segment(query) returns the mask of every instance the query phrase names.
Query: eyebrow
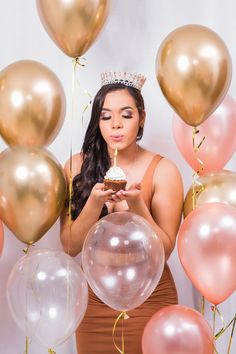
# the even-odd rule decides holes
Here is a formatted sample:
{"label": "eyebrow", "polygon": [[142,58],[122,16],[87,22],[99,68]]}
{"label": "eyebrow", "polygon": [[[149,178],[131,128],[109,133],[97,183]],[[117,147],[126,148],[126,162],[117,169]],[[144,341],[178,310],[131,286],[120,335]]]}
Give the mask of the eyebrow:
{"label": "eyebrow", "polygon": [[[131,106],[126,106],[124,107],[123,107],[119,110],[122,111],[128,109],[134,110],[133,109]],[[102,108],[102,111],[106,111],[110,112],[113,110],[106,108]]]}

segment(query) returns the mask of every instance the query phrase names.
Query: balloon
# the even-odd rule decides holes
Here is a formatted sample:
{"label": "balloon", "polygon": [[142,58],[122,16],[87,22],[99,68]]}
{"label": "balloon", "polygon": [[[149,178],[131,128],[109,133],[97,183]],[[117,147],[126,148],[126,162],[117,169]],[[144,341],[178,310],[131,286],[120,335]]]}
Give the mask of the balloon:
{"label": "balloon", "polygon": [[[235,207],[236,209],[236,173],[231,171],[223,170],[222,171],[212,172],[207,174],[202,177],[197,179],[195,185],[195,193],[196,207],[206,203],[216,202],[225,203]],[[184,215],[185,217],[193,210],[192,196],[193,190],[191,186],[185,198],[184,207]]]}
{"label": "balloon", "polygon": [[21,241],[27,244],[32,244],[40,239],[54,223],[63,209],[66,196],[66,181],[62,167],[53,155],[44,149],[32,147],[28,148],[23,148],[7,150],[1,154],[0,163],[0,218],[15,235]]}
{"label": "balloon", "polygon": [[153,316],[151,318],[145,327],[143,334],[142,342],[143,354],[212,354],[214,346],[213,338],[214,336],[209,325],[203,316],[198,312],[185,306],[177,305],[171,305],[173,306],[168,306],[160,310]]}
{"label": "balloon", "polygon": [[223,99],[229,87],[232,74],[232,65],[230,55],[226,46],[222,40],[215,32],[208,28],[200,25],[193,25],[184,26],[176,29],[167,36],[162,43],[158,51],[156,61],[156,75],[161,89],[168,102],[180,117],[188,124],[192,126],[196,126],[200,124],[211,115]]}
{"label": "balloon", "polygon": [[221,203],[207,203],[196,208],[189,214],[180,227],[178,239],[178,249],[180,260],[186,273],[194,285],[203,296],[210,302],[214,304],[219,304],[228,298],[236,289],[236,275],[235,271],[236,267],[236,209],[229,205]]}
{"label": "balloon", "polygon": [[110,0],[72,0],[68,1],[62,0],[37,0],[37,7],[41,22],[51,38],[55,43],[64,53],[73,58],[81,56],[87,51],[96,39],[104,25],[108,16],[110,8]]}
{"label": "balloon", "polygon": [[8,66],[0,72],[0,133],[7,144],[11,146],[42,146],[52,142],[60,130],[64,120],[65,112],[65,96],[62,85],[57,77],[49,68],[38,62],[30,60],[22,60],[14,63]]}
{"label": "balloon", "polygon": [[1,220],[0,222],[0,256],[1,254],[3,249],[4,241],[4,231],[3,226]]}
{"label": "balloon", "polygon": [[[236,101],[228,95],[217,109],[199,128],[199,133],[195,135],[195,146],[197,146],[205,136],[205,139],[199,149],[195,152],[193,148],[193,132],[191,127],[186,124],[176,115],[174,115],[173,122],[173,132],[175,141],[178,148],[184,158],[191,167],[201,175],[205,174],[212,171],[221,170],[235,152],[236,148],[236,142],[235,138],[236,134]],[[203,162],[198,162],[198,159]]]}
{"label": "balloon", "polygon": [[151,294],[156,287],[162,275],[164,264],[164,249],[161,241],[149,224],[141,217],[135,214],[128,212],[117,212],[108,215],[98,221],[90,230],[85,240],[82,252],[82,262],[84,271],[90,286],[94,292],[105,304],[114,309],[120,311],[125,311],[133,309],[142,304]]}
{"label": "balloon", "polygon": [[35,340],[48,347],[59,345],[69,338],[74,332],[82,320],[86,311],[88,298],[88,289],[86,280],[83,273],[80,268],[74,260],[63,252],[58,250],[42,249],[35,249],[20,259],[13,268],[9,276],[7,284],[7,298],[9,307],[12,315],[16,323],[25,333],[31,340]]}

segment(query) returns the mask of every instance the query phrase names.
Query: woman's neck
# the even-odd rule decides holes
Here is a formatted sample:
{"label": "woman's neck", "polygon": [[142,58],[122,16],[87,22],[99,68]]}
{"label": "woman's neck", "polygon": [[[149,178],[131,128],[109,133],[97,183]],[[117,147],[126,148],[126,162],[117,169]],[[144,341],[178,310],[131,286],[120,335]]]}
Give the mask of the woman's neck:
{"label": "woman's neck", "polygon": [[[128,166],[136,160],[138,156],[143,150],[137,143],[135,143],[122,150],[118,150],[117,157],[117,166],[124,167]],[[111,163],[113,166],[114,155],[114,151],[113,149],[110,153],[111,159]]]}

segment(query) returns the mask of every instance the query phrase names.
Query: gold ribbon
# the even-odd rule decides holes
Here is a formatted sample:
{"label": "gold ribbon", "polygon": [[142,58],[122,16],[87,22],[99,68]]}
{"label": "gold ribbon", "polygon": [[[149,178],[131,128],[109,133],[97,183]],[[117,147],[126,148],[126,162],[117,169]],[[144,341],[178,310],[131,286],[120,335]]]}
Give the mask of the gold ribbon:
{"label": "gold ribbon", "polygon": [[[196,198],[197,194],[202,192],[204,189],[204,187],[200,181],[196,179],[200,172],[204,170],[204,164],[202,160],[198,157],[197,158],[197,154],[199,150],[205,139],[205,136],[202,138],[200,142],[199,142],[196,147],[196,142],[195,140],[196,136],[200,131],[197,127],[193,127],[192,132],[192,144],[195,155],[196,153],[196,158],[200,165],[201,165],[201,169],[193,173],[192,178],[193,176],[192,191],[192,209],[194,210],[196,207]],[[202,297],[202,303],[201,312],[204,317],[205,311],[205,299],[203,295]],[[196,189],[196,184],[199,188],[200,187],[197,191]]]}
{"label": "gold ribbon", "polygon": [[[74,112],[75,111],[74,107],[76,100],[75,93],[76,95],[76,86],[80,86],[81,87],[79,82],[76,78],[76,70],[78,66],[85,67],[86,63],[86,58],[82,57],[77,57],[72,60],[72,89],[71,87],[72,95],[71,110],[70,129],[73,133]],[[72,221],[72,199],[73,187],[72,189],[73,182],[72,173],[73,169],[72,162],[73,151],[73,147],[72,134],[71,137],[70,147],[69,166],[69,194],[68,211],[69,225],[71,229]],[[91,103],[92,101],[92,97],[88,91],[86,89],[82,88],[84,92],[89,98],[90,99],[89,104],[86,105],[83,110],[82,117],[82,123],[83,121],[83,116],[86,111]],[[69,254],[70,248],[71,240],[69,239],[67,252],[68,251]],[[70,234],[71,236],[71,231]]]}
{"label": "gold ribbon", "polygon": [[[125,342],[124,337],[123,322],[124,320],[129,318],[129,317],[125,311],[122,311],[118,316],[116,320],[115,321],[112,332],[113,342],[115,347],[119,353],[124,354],[125,354]],[[116,343],[115,338],[115,334],[116,328],[121,318],[122,322],[122,348],[120,349]]]}
{"label": "gold ribbon", "polygon": [[[192,208],[195,209],[196,205],[196,195],[201,192],[204,188],[201,182],[197,181],[196,178],[196,177],[200,175],[198,174],[204,170],[204,164],[202,160],[198,157],[197,158],[197,154],[206,137],[204,136],[198,144],[196,146],[196,142],[195,140],[196,136],[200,131],[197,127],[193,127],[192,134],[192,144],[195,155],[196,153],[196,158],[199,163],[201,166],[201,168],[195,172],[193,173],[192,178],[193,176],[192,191]],[[197,191],[196,190],[196,184],[201,187],[201,189]]]}
{"label": "gold ribbon", "polygon": [[232,321],[231,322],[233,321],[233,324],[230,336],[229,344],[228,347],[227,354],[231,354],[230,353],[232,342],[233,336],[235,328],[236,318],[236,313]]}
{"label": "gold ribbon", "polygon": [[[73,146],[72,133],[71,135],[70,147],[69,160],[69,189],[68,212],[69,226],[71,229],[72,221],[72,191],[73,193],[72,186],[72,181],[73,183],[72,174],[73,166],[72,166]],[[71,112],[70,127],[70,131],[73,132],[74,111],[75,97],[75,91],[76,73],[76,69],[80,62],[80,61],[79,57],[77,57],[72,60],[72,80],[71,95],[72,99],[71,106]],[[70,230],[69,236],[67,252],[70,253],[71,239],[71,232]]]}
{"label": "gold ribbon", "polygon": [[204,317],[205,314],[205,299],[203,295],[202,297],[202,301],[201,312]]}
{"label": "gold ribbon", "polygon": [[[214,339],[217,340],[233,323],[232,328],[229,341],[227,352],[227,354],[230,354],[231,346],[235,328],[236,318],[236,313],[235,315],[231,321],[226,325],[223,317],[220,311],[216,305],[213,305],[211,308],[213,312],[213,327]],[[216,313],[218,314],[220,318],[223,325],[219,332],[216,335],[215,332],[215,325]],[[215,352],[218,353],[215,347],[214,348]]]}
{"label": "gold ribbon", "polygon": [[231,331],[232,336],[233,336],[235,324],[236,318],[236,313],[235,315],[231,321],[226,325],[223,326],[218,333],[214,336],[215,340],[217,340],[231,325],[233,322],[232,333]]}
{"label": "gold ribbon", "polygon": [[26,254],[27,254],[31,246],[34,246],[34,244],[28,244],[22,251]]}
{"label": "gold ribbon", "polygon": [[[89,92],[88,90],[81,86],[79,81],[78,80],[76,81],[78,88],[79,86],[84,93],[89,99],[89,103],[84,106],[82,113],[82,124],[84,124],[84,115],[86,111],[87,111],[90,106],[92,102],[92,96]],[[87,64],[87,59],[83,57],[78,57],[74,59],[77,62],[75,63],[81,66],[81,67],[85,67]]]}
{"label": "gold ribbon", "polygon": [[49,348],[48,351],[49,354],[56,354],[56,352],[51,348]]}
{"label": "gold ribbon", "polygon": [[27,335],[26,337],[25,346],[25,350],[24,354],[28,354],[29,346],[29,340]]}

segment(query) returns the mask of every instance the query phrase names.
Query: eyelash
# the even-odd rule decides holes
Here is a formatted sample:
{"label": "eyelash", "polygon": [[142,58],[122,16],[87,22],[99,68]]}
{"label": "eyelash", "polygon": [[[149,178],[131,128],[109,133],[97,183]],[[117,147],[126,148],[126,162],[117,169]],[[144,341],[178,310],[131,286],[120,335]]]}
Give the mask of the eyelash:
{"label": "eyelash", "polygon": [[103,116],[102,115],[101,120],[107,120],[111,119],[111,116]]}
{"label": "eyelash", "polygon": [[[111,116],[103,116],[102,115],[101,120],[107,120],[111,119]],[[123,118],[127,119],[131,119],[132,117],[132,115],[122,115]]]}

